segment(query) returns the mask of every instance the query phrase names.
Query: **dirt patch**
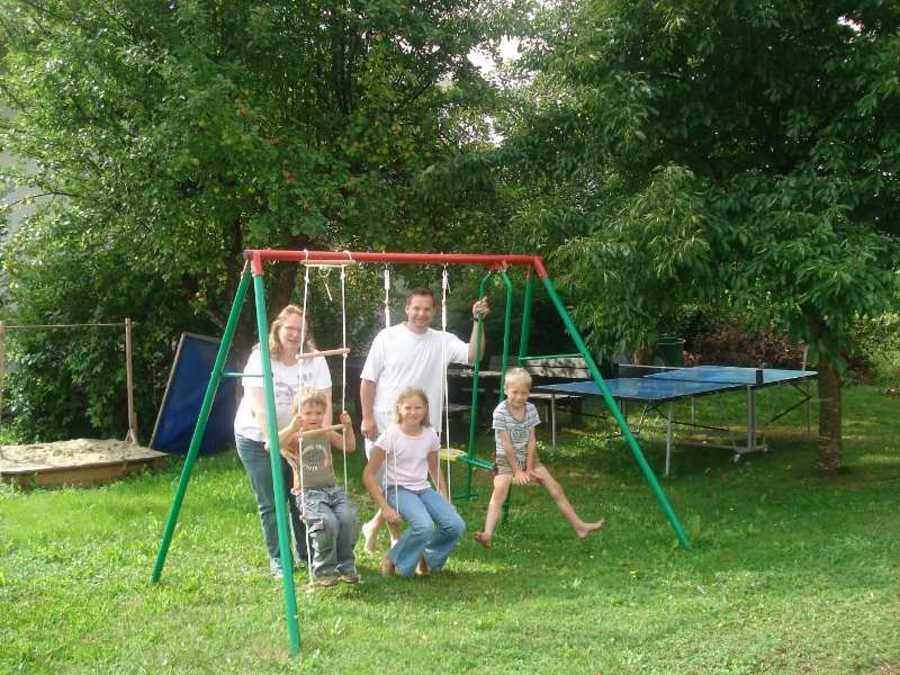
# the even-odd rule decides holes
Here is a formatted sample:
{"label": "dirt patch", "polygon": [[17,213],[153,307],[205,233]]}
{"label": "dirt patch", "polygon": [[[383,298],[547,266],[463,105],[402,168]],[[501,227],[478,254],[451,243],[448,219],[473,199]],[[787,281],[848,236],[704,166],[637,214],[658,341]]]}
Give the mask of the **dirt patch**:
{"label": "dirt patch", "polygon": [[67,441],[22,445],[12,445],[0,446],[0,473],[19,471],[36,471],[53,468],[116,463],[160,457],[165,455],[151,449],[119,440],[75,439]]}

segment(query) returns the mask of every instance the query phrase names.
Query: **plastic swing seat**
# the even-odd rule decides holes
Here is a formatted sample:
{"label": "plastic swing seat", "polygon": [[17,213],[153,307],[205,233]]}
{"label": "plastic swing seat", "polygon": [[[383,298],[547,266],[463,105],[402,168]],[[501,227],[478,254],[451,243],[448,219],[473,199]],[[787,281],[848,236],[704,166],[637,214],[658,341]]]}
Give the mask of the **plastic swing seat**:
{"label": "plastic swing seat", "polygon": [[442,461],[457,461],[488,471],[492,472],[494,468],[493,463],[487,460],[472,457],[467,453],[462,450],[454,448],[441,448],[439,452],[439,459]]}

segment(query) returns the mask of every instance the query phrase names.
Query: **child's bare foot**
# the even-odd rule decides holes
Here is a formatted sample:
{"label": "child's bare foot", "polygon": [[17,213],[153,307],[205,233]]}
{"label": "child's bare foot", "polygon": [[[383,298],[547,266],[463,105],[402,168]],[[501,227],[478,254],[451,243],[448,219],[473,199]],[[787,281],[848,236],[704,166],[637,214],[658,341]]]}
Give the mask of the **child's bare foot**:
{"label": "child's bare foot", "polygon": [[605,518],[598,521],[590,523],[584,523],[579,527],[575,527],[578,537],[584,539],[592,533],[602,529],[605,525]]}
{"label": "child's bare foot", "polygon": [[492,546],[492,537],[481,531],[476,531],[473,535],[473,539],[480,544],[489,550]]}
{"label": "child's bare foot", "polygon": [[364,537],[364,548],[366,552],[373,553],[376,551],[377,541],[377,530],[371,521],[364,523],[361,529]]}
{"label": "child's bare foot", "polygon": [[387,554],[382,558],[381,569],[382,575],[386,577],[393,576],[395,573],[395,566],[393,562]]}
{"label": "child's bare foot", "polygon": [[424,557],[422,557],[417,564],[416,573],[419,576],[425,576],[430,573],[430,569]]}

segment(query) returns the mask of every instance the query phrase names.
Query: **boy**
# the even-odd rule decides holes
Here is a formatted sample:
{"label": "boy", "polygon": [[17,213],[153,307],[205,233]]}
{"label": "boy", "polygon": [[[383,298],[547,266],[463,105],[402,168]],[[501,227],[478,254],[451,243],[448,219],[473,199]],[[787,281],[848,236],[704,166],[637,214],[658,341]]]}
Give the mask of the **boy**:
{"label": "boy", "polygon": [[605,519],[589,523],[582,520],[571,505],[561,487],[537,458],[535,428],[540,422],[536,407],[528,401],[532,381],[529,373],[519,367],[507,372],[504,387],[506,399],[497,406],[493,414],[496,447],[494,487],[488,508],[483,531],[475,532],[473,538],[486,548],[491,548],[493,534],[512,481],[523,486],[535,481],[543,485],[554,500],[559,510],[581,539],[604,526]]}
{"label": "boy", "polygon": [[339,581],[355,584],[359,582],[353,550],[358,534],[357,510],[344,489],[337,487],[330,448],[343,448],[346,437],[346,452],[354,451],[356,441],[350,417],[346,411],[341,412],[340,419],[345,437],[340,433],[322,427],[327,408],[327,400],[321,391],[305,388],[295,399],[296,412],[291,422],[279,432],[282,453],[294,470],[294,494],[311,543],[311,588],[335,586]]}

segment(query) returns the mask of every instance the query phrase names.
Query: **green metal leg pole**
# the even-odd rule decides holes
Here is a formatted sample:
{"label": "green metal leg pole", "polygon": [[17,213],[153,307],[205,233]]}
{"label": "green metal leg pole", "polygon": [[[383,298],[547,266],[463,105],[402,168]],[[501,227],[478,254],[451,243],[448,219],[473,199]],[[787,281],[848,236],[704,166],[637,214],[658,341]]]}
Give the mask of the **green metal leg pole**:
{"label": "green metal leg pole", "polygon": [[502,348],[501,375],[499,381],[498,403],[502,402],[504,396],[505,374],[509,364],[509,354],[511,325],[512,303],[512,284],[507,273],[503,270],[500,274],[506,288],[506,300],[504,316],[504,330]]}
{"label": "green metal leg pole", "polygon": [[557,293],[550,278],[543,278],[543,284],[577,347],[583,356],[594,381],[599,388],[605,402],[616,421],[634,457],[671,525],[681,545],[686,548],[691,547],[683,527],[648,463],[622,414],[612,397],[592,357]]}
{"label": "green metal leg pole", "polygon": [[524,294],[522,321],[518,353],[520,365],[522,365],[522,360],[526,358],[528,353],[528,347],[530,336],[530,325],[533,302],[534,286],[534,282],[535,274],[530,268],[527,273],[527,277]]}
{"label": "green metal leg pole", "polygon": [[189,479],[205,430],[214,398],[220,382],[230,348],[240,312],[249,285],[250,275],[249,269],[245,269],[239,284],[205,394],[178,485],[169,513],[151,577],[151,583],[157,583],[161,576]]}
{"label": "green metal leg pole", "polygon": [[296,598],[293,576],[293,557],[291,551],[286,502],[287,498],[285,494],[280,449],[272,372],[268,342],[268,328],[266,316],[264,286],[262,274],[254,274],[255,300],[260,353],[263,368],[264,390],[267,414],[267,433],[274,494],[280,557],[282,563],[285,612],[287,622],[291,656],[300,652],[300,639]]}
{"label": "green metal leg pole", "polygon": [[[502,349],[501,375],[499,380],[498,405],[504,398],[505,377],[506,371],[509,365],[509,354],[511,325],[512,303],[512,284],[506,271],[502,271],[501,276],[506,288],[506,300],[504,316],[504,329]],[[513,492],[511,484],[502,508],[502,523],[507,521]]]}
{"label": "green metal leg pole", "polygon": [[[473,364],[472,393],[470,412],[470,420],[467,453],[470,459],[475,457],[475,444],[478,410],[478,394],[481,356],[481,341],[483,330],[483,318],[479,317],[477,321],[477,329],[475,339],[475,359]],[[464,494],[464,499],[471,499],[474,494],[472,488],[474,466],[468,462],[466,472],[466,478]],[[490,271],[482,279],[479,286],[478,298],[484,297],[486,284],[491,275]]]}

